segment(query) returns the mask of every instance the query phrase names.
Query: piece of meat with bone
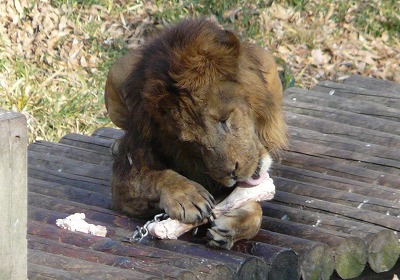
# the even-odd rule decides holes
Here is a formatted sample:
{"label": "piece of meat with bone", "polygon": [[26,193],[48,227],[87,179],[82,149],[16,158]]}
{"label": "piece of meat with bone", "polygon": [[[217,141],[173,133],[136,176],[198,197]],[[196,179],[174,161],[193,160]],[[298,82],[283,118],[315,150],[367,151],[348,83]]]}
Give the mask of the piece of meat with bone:
{"label": "piece of meat with bone", "polygon": [[[215,220],[228,211],[239,208],[249,201],[258,201],[258,202],[270,200],[274,197],[275,191],[275,186],[272,179],[268,175],[258,180],[257,185],[250,184],[247,182],[239,182],[231,194],[218,204],[215,207],[212,212],[212,216]],[[151,223],[148,227],[149,233],[154,237],[161,239],[176,239],[181,235],[190,230],[209,221],[207,219],[195,224],[187,224],[173,219],[169,218],[162,221]]]}

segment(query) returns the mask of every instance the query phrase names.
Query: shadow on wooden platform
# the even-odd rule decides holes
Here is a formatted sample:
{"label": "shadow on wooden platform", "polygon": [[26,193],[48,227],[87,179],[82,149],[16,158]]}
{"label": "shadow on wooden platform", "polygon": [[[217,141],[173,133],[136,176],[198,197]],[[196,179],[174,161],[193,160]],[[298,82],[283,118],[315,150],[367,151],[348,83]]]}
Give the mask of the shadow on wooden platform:
{"label": "shadow on wooden platform", "polygon": [[[324,81],[311,90],[292,88],[285,91],[284,107],[289,127],[290,148],[282,152],[271,173],[278,191],[274,200],[263,204],[264,217],[261,231],[253,240],[239,242],[231,251],[219,250],[206,247],[201,235],[194,237],[188,233],[178,240],[163,241],[147,239],[138,244],[125,243],[121,240],[132,233],[136,226],[141,225],[146,221],[129,218],[113,211],[111,205],[110,182],[112,159],[110,148],[114,140],[122,135],[122,131],[110,128],[99,129],[91,136],[68,134],[57,143],[39,141],[29,146],[28,267],[28,279],[279,279],[361,279],[391,279],[400,269],[400,265],[395,265],[399,257],[400,249],[397,235],[400,227],[400,85],[390,82],[356,76],[352,76],[341,84]],[[59,229],[55,224],[55,220],[78,212],[85,213],[88,222],[107,226],[108,233],[105,238]]]}

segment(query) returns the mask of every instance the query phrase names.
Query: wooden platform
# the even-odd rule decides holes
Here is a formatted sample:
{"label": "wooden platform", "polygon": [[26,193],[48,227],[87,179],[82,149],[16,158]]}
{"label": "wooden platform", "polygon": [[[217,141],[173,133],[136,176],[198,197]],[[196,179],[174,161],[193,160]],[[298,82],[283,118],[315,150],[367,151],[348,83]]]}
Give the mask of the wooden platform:
{"label": "wooden platform", "polygon": [[[397,235],[400,230],[400,84],[356,76],[352,76],[341,84],[322,82],[310,91],[293,88],[286,90],[284,105],[289,126],[290,148],[282,152],[271,173],[278,191],[273,201],[263,204],[264,216],[262,230],[253,240],[240,242],[230,251],[212,249],[205,246],[201,230],[197,237],[187,234],[180,239],[163,241],[147,239],[138,244],[124,243],[122,239],[131,234],[137,225],[142,225],[145,221],[131,219],[111,210],[110,182],[112,159],[109,149],[115,139],[122,135],[121,131],[109,128],[98,129],[92,136],[68,134],[57,143],[40,141],[29,145],[28,184],[29,188],[28,223],[28,279],[285,279],[289,280],[302,279],[392,279],[397,272],[400,249]],[[100,237],[59,229],[55,224],[55,220],[79,212],[85,213],[88,222],[107,226],[107,237]]]}

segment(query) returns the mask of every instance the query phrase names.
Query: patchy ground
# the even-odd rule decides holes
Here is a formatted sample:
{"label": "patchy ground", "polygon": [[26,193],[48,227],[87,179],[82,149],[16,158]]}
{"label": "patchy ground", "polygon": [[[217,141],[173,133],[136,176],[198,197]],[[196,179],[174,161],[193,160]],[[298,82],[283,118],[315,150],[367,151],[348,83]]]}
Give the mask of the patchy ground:
{"label": "patchy ground", "polygon": [[[89,133],[101,126],[111,125],[104,108],[103,91],[108,68],[117,57],[141,44],[145,37],[161,28],[163,22],[198,13],[194,4],[181,4],[178,11],[174,1],[111,1],[93,0],[83,5],[76,1],[42,1],[15,0],[0,2],[0,108],[19,111],[27,116],[31,142],[38,139],[55,140],[70,132]],[[253,41],[270,49],[287,75],[289,85],[293,76],[298,87],[311,87],[319,81],[329,79],[338,82],[350,74],[358,74],[400,82],[400,34],[389,30],[371,32],[366,29],[374,23],[386,23],[389,1],[365,1],[371,4],[359,4],[355,2],[344,9],[340,1],[319,0],[302,9],[297,9],[283,1],[271,1],[262,8],[247,0],[245,6],[234,6],[223,10],[227,28],[232,28],[246,40]],[[372,8],[377,10],[374,16],[365,21],[365,29],[358,21],[357,14]],[[399,8],[390,8],[391,25],[400,24]]]}

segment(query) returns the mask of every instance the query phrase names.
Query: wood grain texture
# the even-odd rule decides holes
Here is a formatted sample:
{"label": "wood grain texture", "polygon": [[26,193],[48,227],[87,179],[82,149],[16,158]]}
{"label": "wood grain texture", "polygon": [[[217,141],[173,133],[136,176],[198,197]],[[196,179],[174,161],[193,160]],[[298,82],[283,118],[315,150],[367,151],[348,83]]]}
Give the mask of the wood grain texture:
{"label": "wood grain texture", "polygon": [[1,232],[0,245],[0,279],[27,279],[27,252],[26,245],[27,201],[27,129],[25,116],[21,114],[0,109],[0,194],[1,198],[0,209],[0,228]]}

